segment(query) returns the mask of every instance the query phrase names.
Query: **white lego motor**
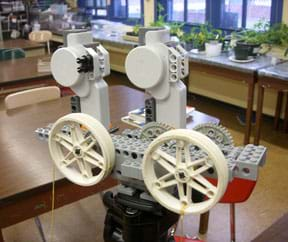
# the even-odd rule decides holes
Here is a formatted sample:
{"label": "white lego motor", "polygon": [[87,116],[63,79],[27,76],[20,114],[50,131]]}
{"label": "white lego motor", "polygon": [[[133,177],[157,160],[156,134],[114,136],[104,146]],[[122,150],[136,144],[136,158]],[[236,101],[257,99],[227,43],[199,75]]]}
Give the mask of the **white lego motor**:
{"label": "white lego motor", "polygon": [[146,32],[146,41],[145,46],[137,47],[130,51],[126,59],[125,66],[127,75],[131,82],[138,87],[146,90],[156,101],[156,121],[165,123],[177,128],[186,128],[186,88],[181,80],[188,75],[188,57],[186,51],[178,44],[170,44],[170,37],[169,30],[163,29],[165,30],[151,31]]}
{"label": "white lego motor", "polygon": [[51,59],[51,70],[54,78],[59,84],[65,87],[70,87],[80,98],[81,112],[89,114],[98,120],[108,129],[110,122],[110,113],[106,110],[109,105],[109,101],[108,86],[102,78],[110,74],[109,54],[101,45],[93,42],[92,33],[90,32],[84,32],[82,33],[75,33],[67,35],[67,43],[68,47],[58,49],[53,55]]}

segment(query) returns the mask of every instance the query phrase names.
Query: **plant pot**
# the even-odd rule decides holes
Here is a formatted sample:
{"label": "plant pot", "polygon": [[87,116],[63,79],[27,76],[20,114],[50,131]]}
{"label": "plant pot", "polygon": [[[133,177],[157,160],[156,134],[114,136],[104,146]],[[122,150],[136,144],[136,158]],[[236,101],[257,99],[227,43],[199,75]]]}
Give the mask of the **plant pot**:
{"label": "plant pot", "polygon": [[209,57],[215,57],[220,55],[222,50],[222,45],[224,44],[217,42],[212,42],[208,43],[205,43],[206,56]]}
{"label": "plant pot", "polygon": [[250,54],[251,50],[251,48],[249,46],[245,45],[236,45],[234,48],[235,59],[240,60],[247,60]]}
{"label": "plant pot", "polygon": [[185,43],[184,47],[186,51],[189,51],[193,49],[193,42],[185,42]]}
{"label": "plant pot", "polygon": [[134,36],[137,37],[135,36],[139,37],[139,35],[132,31],[130,32],[126,32],[126,35],[130,36]]}
{"label": "plant pot", "polygon": [[201,52],[205,51],[205,43],[201,45],[200,46],[199,44],[197,49]]}
{"label": "plant pot", "polygon": [[261,44],[248,43],[243,41],[237,41],[236,46],[247,46],[249,49],[249,56],[257,56],[259,52]]}

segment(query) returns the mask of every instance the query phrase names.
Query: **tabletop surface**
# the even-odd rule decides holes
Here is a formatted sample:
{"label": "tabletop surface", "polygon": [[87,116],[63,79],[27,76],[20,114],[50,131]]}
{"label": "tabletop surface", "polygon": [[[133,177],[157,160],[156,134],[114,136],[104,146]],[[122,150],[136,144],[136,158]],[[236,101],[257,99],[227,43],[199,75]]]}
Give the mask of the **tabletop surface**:
{"label": "tabletop surface", "polygon": [[285,80],[283,81],[288,81],[288,62],[286,62],[273,66],[263,69],[262,68],[259,72],[259,76],[262,77],[260,76],[272,77],[278,79]]}
{"label": "tabletop surface", "polygon": [[256,57],[254,61],[249,63],[237,63],[230,60],[229,61],[229,57],[227,53],[223,53],[219,56],[215,57],[208,57],[204,54],[194,54],[190,52],[189,53],[189,59],[193,61],[199,63],[207,64],[215,66],[222,67],[229,69],[247,73],[253,73],[258,70],[266,67],[271,66],[271,57],[265,56],[260,56]]}
{"label": "tabletop surface", "polygon": [[12,60],[2,61],[0,63],[0,86],[3,85],[26,80],[37,79],[45,77],[51,77],[51,73],[49,72],[38,72],[37,67],[37,65],[39,57],[28,57],[26,58],[16,59]]}
{"label": "tabletop surface", "polygon": [[17,39],[13,40],[10,40],[0,41],[0,49],[3,48],[20,48],[26,50],[32,49],[45,47],[45,45],[41,43],[39,43],[32,41],[24,39]]}
{"label": "tabletop surface", "polygon": [[[34,132],[36,128],[48,126],[46,124],[52,123],[62,116],[70,112],[70,97],[66,97],[53,101],[45,102],[11,110],[9,112],[1,111],[0,116],[1,123],[0,128],[0,151],[1,155],[0,170],[0,202],[15,196],[23,194],[27,191],[52,183],[52,162],[49,154],[47,142],[38,140]],[[111,121],[113,126],[122,129],[130,127],[120,122],[121,117],[127,115],[128,111],[144,106],[145,94],[139,91],[123,86],[113,86],[109,88]],[[192,123],[187,126],[192,127],[200,123],[209,122],[219,122],[219,120],[210,116],[199,112],[195,112]],[[57,172],[56,176],[56,180],[60,180],[64,178]]]}

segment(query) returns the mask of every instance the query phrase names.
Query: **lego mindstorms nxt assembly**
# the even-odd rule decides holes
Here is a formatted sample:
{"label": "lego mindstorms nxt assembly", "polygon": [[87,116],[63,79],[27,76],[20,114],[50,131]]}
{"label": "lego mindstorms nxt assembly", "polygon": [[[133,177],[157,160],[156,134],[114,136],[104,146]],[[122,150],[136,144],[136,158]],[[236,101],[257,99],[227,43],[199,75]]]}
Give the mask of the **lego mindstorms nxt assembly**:
{"label": "lego mindstorms nxt assembly", "polygon": [[102,77],[109,73],[109,55],[101,45],[92,45],[91,33],[72,34],[68,36],[68,47],[57,50],[51,60],[52,73],[57,82],[64,86],[70,86],[80,98],[81,113],[68,114],[55,122],[52,127],[38,130],[39,136],[46,134],[49,138],[49,148],[52,159],[61,173],[71,181],[82,186],[92,186],[102,181],[110,175],[119,180],[121,184],[116,195],[107,192],[102,199],[108,208],[105,224],[104,235],[105,242],[123,241],[128,242],[146,242],[167,241],[167,229],[176,222],[179,214],[200,214],[210,210],[217,202],[244,202],[252,192],[257,180],[259,166],[264,165],[266,149],[262,146],[247,145],[243,147],[235,147],[231,135],[224,127],[213,124],[200,125],[191,130],[186,129],[186,88],[181,79],[188,75],[188,58],[184,49],[179,45],[169,43],[169,32],[165,30],[146,32],[146,45],[134,49],[128,54],[125,66],[127,74],[132,83],[148,92],[155,100],[156,120],[139,129],[127,129],[119,134],[109,134],[108,127],[110,122],[109,115],[108,88]]}

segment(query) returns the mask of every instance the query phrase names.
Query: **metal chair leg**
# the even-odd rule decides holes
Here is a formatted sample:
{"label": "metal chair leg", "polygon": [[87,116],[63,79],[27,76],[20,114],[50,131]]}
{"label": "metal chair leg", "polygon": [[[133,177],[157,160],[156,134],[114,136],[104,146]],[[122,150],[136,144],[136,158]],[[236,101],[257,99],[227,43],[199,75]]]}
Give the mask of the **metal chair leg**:
{"label": "metal chair leg", "polygon": [[235,227],[236,227],[235,224],[235,204],[233,203],[231,204],[230,205],[230,232],[231,242],[236,242],[236,234],[235,230],[236,232]]}
{"label": "metal chair leg", "polygon": [[42,225],[39,217],[37,216],[33,218],[35,219],[34,220],[40,234],[41,238],[43,242],[46,242],[46,240]]}

